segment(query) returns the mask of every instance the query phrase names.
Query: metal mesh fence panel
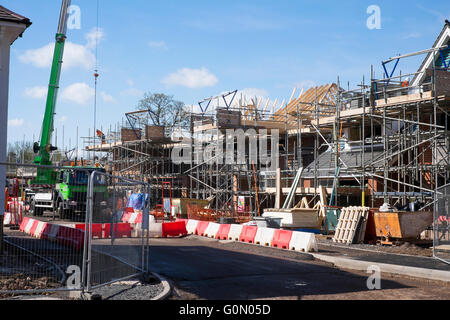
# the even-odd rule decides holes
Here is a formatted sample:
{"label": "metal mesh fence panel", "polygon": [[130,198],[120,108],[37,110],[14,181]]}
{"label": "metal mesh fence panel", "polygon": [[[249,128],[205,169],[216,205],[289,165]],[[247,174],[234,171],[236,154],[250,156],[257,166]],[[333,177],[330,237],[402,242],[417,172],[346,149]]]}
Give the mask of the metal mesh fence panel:
{"label": "metal mesh fence panel", "polygon": [[90,210],[87,222],[89,226],[88,232],[89,242],[87,257],[87,291],[113,282],[142,275],[148,271],[148,232],[144,231],[142,226],[148,224],[149,200],[149,185],[142,182],[130,180],[100,172],[94,172],[91,176],[89,187],[89,196],[88,200]]}
{"label": "metal mesh fence panel", "polygon": [[77,289],[81,289],[81,272],[83,264],[84,238],[84,230],[75,228],[77,224],[84,224],[86,214],[86,205],[89,176],[94,169],[74,167],[51,167],[17,164],[4,164],[0,165],[6,167],[7,179],[4,194],[5,203],[0,212],[5,214],[0,216],[3,226],[2,249],[0,255],[0,296],[5,297],[16,294],[29,294]]}
{"label": "metal mesh fence panel", "polygon": [[434,216],[433,249],[433,255],[437,258],[442,261],[450,264],[450,184],[442,187],[438,189],[436,207]]}

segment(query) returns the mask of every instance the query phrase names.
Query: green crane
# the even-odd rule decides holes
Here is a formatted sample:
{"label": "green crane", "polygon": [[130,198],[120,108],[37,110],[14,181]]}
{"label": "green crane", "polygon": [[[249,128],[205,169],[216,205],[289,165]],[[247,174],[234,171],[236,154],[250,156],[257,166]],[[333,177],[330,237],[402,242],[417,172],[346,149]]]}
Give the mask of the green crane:
{"label": "green crane", "polygon": [[[72,0],[62,0],[62,3],[55,45],[49,84],[46,105],[41,134],[40,143],[36,142],[34,144],[34,151],[37,155],[34,161],[35,165],[52,166],[51,153],[58,149],[51,145],[52,134],[54,129],[54,121],[55,109],[62,65],[63,56],[66,37],[68,10]],[[32,184],[36,184],[51,185],[56,184],[57,178],[57,173],[51,169],[39,168],[37,171],[37,175],[36,180],[32,181]]]}

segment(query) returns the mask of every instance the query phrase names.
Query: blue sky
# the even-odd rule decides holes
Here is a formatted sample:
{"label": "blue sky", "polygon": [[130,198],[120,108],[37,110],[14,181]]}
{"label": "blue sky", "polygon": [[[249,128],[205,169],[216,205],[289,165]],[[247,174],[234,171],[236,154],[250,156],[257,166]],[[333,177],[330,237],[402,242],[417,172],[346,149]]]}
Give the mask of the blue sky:
{"label": "blue sky", "polygon": [[[340,77],[341,82],[354,87],[365,77],[370,79],[370,65],[374,65],[377,76],[381,76],[381,61],[395,55],[430,48],[441,30],[445,19],[450,19],[450,3],[446,0],[424,1],[343,1],[246,0],[212,1],[194,0],[190,1],[100,0],[99,22],[100,32],[96,32],[96,0],[72,0],[81,10],[80,29],[69,29],[61,79],[55,127],[58,131],[58,145],[62,147],[62,133],[64,125],[65,146],[75,145],[77,126],[80,136],[87,136],[89,128],[93,127],[94,47],[92,35],[98,37],[98,63],[100,76],[98,86],[98,127],[108,128],[122,121],[125,112],[133,111],[144,92],[160,92],[174,95],[176,99],[190,105],[221,92],[239,89],[248,94],[275,100],[289,99],[294,87],[302,88],[334,82]],[[8,142],[38,139],[45,106],[45,93],[50,73],[49,61],[57,25],[61,0],[3,0],[2,5],[29,18],[33,24],[12,46],[8,138]],[[367,9],[372,4],[381,8],[381,29],[368,30],[366,22],[369,17]],[[403,61],[399,67],[402,72],[414,72],[420,62],[415,58]]]}

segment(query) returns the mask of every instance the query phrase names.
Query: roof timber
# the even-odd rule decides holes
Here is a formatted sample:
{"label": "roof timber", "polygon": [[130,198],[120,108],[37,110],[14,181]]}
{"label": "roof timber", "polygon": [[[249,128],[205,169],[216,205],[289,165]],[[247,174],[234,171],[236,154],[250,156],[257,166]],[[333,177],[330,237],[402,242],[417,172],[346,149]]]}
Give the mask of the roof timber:
{"label": "roof timber", "polygon": [[273,116],[273,120],[281,121],[285,120],[287,114],[287,121],[292,123],[297,122],[298,113],[299,109],[303,118],[310,119],[314,118],[313,112],[315,112],[318,106],[318,116],[330,115],[330,113],[334,113],[335,103],[336,103],[337,85],[333,83],[332,84],[324,85],[318,87],[310,88],[298,98],[294,99],[283,108],[278,110]]}

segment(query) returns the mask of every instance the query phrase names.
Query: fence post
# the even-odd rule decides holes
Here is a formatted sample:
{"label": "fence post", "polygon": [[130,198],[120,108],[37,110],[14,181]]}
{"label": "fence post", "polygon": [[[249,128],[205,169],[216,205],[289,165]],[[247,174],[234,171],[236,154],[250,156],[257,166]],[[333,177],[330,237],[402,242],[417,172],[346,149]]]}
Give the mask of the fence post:
{"label": "fence post", "polygon": [[4,215],[3,211],[2,213],[0,208],[0,255],[3,255],[3,227]]}
{"label": "fence post", "polygon": [[147,200],[144,207],[141,231],[142,231],[142,270],[144,281],[148,281],[150,275],[149,272],[149,217],[150,199],[150,195],[151,187],[149,183],[144,183],[144,194],[147,194]]}
{"label": "fence post", "polygon": [[92,218],[93,202],[94,180],[96,171],[93,171],[89,178],[88,183],[86,203],[85,222],[85,229],[83,251],[82,282],[82,288],[83,294],[85,291],[90,292],[90,283],[91,261],[91,251],[92,229]]}

